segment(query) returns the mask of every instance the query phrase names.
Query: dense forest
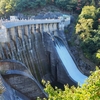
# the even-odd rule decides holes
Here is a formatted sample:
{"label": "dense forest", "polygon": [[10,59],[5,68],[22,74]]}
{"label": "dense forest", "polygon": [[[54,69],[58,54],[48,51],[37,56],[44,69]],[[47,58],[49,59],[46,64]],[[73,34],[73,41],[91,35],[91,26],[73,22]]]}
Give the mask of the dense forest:
{"label": "dense forest", "polygon": [[76,25],[76,35],[77,33],[80,39],[80,46],[81,46],[85,56],[89,59],[90,59],[94,62],[99,66],[100,66],[100,8],[96,8],[95,6],[84,6],[81,13],[78,18],[78,21]]}
{"label": "dense forest", "polygon": [[49,5],[51,4],[56,6],[63,10],[68,11],[80,13],[83,6],[86,5],[96,5],[98,8],[100,5],[100,1],[98,0],[0,0],[0,16],[6,16],[12,14],[16,12],[20,12],[25,10],[32,9],[40,8],[44,6]]}

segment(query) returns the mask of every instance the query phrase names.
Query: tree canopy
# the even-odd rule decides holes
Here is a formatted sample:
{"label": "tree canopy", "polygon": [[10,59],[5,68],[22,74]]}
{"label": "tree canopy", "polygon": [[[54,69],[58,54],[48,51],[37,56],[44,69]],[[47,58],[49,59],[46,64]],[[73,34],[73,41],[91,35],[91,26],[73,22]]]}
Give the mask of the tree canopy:
{"label": "tree canopy", "polygon": [[2,15],[7,14],[5,15],[10,14],[16,11],[22,11],[26,9],[32,9],[38,7],[40,7],[46,5],[46,1],[44,0],[0,0],[0,14]]}
{"label": "tree canopy", "polygon": [[63,10],[65,10],[71,12],[76,12],[80,13],[83,6],[86,5],[94,5],[96,6],[97,4],[97,7],[100,7],[100,1],[98,0],[0,0],[0,15],[5,15],[9,14],[9,15],[13,13],[14,12],[19,11],[17,12],[24,11],[26,9],[32,9],[44,6],[45,5],[53,4],[58,7],[62,9]]}
{"label": "tree canopy", "polygon": [[[100,100],[100,70],[96,70],[98,71],[93,72],[91,75],[84,84],[80,87],[79,86],[77,87],[73,86],[69,88],[69,86],[67,85],[64,86],[64,91],[56,87],[55,88],[55,89],[51,86],[49,82],[47,83],[46,84],[43,80],[43,82],[45,85],[46,86],[45,91],[48,93],[48,100]],[[37,100],[41,100],[39,97]],[[46,100],[47,100],[47,99],[43,99]]]}
{"label": "tree canopy", "polygon": [[100,64],[100,57],[99,53],[100,53],[99,51],[100,47],[100,21],[99,23],[100,15],[100,8],[97,8],[93,6],[87,6],[83,7],[81,14],[79,16],[78,21],[76,25],[76,35],[77,33],[80,39],[80,46],[81,46],[84,53],[86,57],[90,59],[94,62],[99,66]]}

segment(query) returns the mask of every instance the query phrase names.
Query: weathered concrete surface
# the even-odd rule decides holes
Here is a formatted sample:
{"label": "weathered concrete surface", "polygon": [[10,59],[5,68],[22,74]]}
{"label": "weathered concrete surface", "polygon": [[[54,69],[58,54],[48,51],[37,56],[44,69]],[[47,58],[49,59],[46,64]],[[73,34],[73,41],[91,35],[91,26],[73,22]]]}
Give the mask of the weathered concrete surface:
{"label": "weathered concrete surface", "polygon": [[[31,72],[37,80],[41,81],[42,78],[49,73],[51,74],[50,76],[52,77],[50,81],[58,81],[65,84],[66,83],[68,83],[68,81],[64,80],[65,75],[63,72],[62,74],[58,72],[62,69],[63,71],[63,65],[60,59],[59,58],[54,46],[53,39],[53,35],[60,37],[64,41],[66,41],[66,39],[62,30],[54,31],[48,34],[47,32],[39,32],[39,30],[34,29],[34,27],[32,25],[28,26],[26,25],[25,27],[19,26],[18,27],[16,32],[16,28],[11,28],[8,32],[13,40],[12,42],[11,40],[9,44],[8,42],[8,48],[12,48],[12,52],[11,52],[8,50],[10,52],[11,56],[10,58],[13,58],[12,56],[14,55],[14,59],[16,59],[26,64],[26,65],[30,70]],[[5,49],[7,48],[3,47],[5,51],[7,50]],[[8,56],[7,51],[6,54],[7,58]],[[15,45],[10,45],[13,44]],[[59,65],[58,63],[59,61]],[[58,75],[60,74],[60,76]],[[63,78],[61,78],[62,76]],[[17,41],[18,40],[20,41]]]}
{"label": "weathered concrete surface", "polygon": [[1,96],[0,100],[30,100],[30,99],[21,93],[14,89],[9,86],[2,77],[0,74],[0,80],[2,83],[3,88],[4,86],[4,91],[1,95],[0,98]]}
{"label": "weathered concrete surface", "polygon": [[[60,30],[56,31],[58,27],[54,24],[49,25],[52,27],[44,30],[47,31],[48,29],[48,32],[43,32],[45,31],[41,28],[41,32],[38,28],[39,26],[42,27],[42,23],[41,25],[31,25],[30,23],[30,25],[18,26],[10,28],[7,29],[8,41],[5,43],[1,43],[0,50],[1,51],[0,53],[1,59],[14,59],[23,62],[27,67],[38,82],[40,83],[42,79],[48,80],[52,82],[55,81],[59,81],[59,82],[64,84],[69,83],[69,78],[60,59],[55,48],[53,38],[54,35],[60,37],[65,42],[66,40],[62,28]],[[14,75],[6,75],[4,78],[11,86],[19,90],[24,94],[31,98],[35,98],[38,96],[42,97],[43,96],[39,88],[37,88],[35,83],[27,77],[19,75],[18,76]],[[23,71],[25,71],[26,70],[22,70],[20,66],[15,68],[16,69]],[[8,67],[6,68],[10,69],[14,67]],[[45,24],[45,28],[49,27],[46,25]],[[14,66],[13,63],[12,66]],[[71,83],[70,83],[71,85],[73,84]],[[20,24],[22,25],[22,23]],[[53,24],[53,21],[52,22]]]}
{"label": "weathered concrete surface", "polygon": [[[58,55],[54,45],[54,41],[52,41],[52,38],[49,34],[45,33],[44,34],[44,41],[46,48],[47,54],[49,59],[50,67],[49,67],[51,75],[50,78],[52,76],[53,81],[54,81],[58,82],[57,81],[63,84],[65,84],[70,83],[68,84],[73,85],[73,81],[71,80],[70,79],[67,72],[65,70],[63,63],[62,64],[61,60]],[[56,31],[55,33],[50,33],[53,35],[60,37],[59,36],[64,40],[65,39],[64,34],[62,31],[58,32],[60,31]],[[52,80],[50,80],[51,81],[52,83]],[[56,35],[54,34],[56,33]],[[76,85],[75,83],[74,85]]]}
{"label": "weathered concrete surface", "polygon": [[[1,74],[7,83],[11,85],[10,86],[17,90],[32,100],[35,100],[38,96],[42,98],[46,96],[45,95],[43,89],[40,85],[35,79],[34,76],[32,80],[31,78],[29,77],[32,77],[31,73],[30,72],[25,66],[25,65],[22,64],[18,62],[8,60],[8,61],[6,60],[4,61],[0,61],[0,68]],[[14,70],[18,70],[23,72],[26,73],[26,76],[22,75],[20,73],[18,74],[20,75],[16,74],[16,71],[15,72],[15,74],[7,74],[6,76],[6,72],[10,70],[13,70],[14,72]],[[30,76],[27,76],[28,73]]]}

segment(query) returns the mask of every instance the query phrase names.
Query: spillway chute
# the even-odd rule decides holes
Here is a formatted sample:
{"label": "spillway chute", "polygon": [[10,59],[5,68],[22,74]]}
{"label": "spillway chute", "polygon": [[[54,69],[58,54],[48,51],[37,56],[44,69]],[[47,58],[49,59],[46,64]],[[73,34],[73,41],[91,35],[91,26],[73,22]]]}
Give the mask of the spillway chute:
{"label": "spillway chute", "polygon": [[55,45],[55,47],[58,54],[64,66],[66,71],[67,71],[67,73],[71,80],[73,80],[73,81],[78,83],[80,86],[84,83],[87,78],[87,76],[86,76],[80,72],[75,63],[73,59],[72,58],[72,57],[68,51],[68,50],[63,42],[60,38],[55,37],[55,42],[56,40]]}

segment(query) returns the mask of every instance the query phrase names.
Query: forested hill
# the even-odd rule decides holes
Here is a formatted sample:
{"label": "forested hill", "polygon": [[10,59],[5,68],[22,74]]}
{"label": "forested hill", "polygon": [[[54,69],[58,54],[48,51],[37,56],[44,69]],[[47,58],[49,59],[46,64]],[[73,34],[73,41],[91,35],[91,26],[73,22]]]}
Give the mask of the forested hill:
{"label": "forested hill", "polygon": [[76,32],[78,35],[80,39],[80,45],[83,51],[85,56],[90,59],[94,62],[96,63],[96,65],[100,66],[100,8],[96,8],[95,6],[84,6],[81,13],[78,18],[78,21],[76,25]]}
{"label": "forested hill", "polygon": [[26,10],[35,9],[43,7],[47,5],[47,6],[52,4],[53,5],[58,7],[63,10],[71,12],[77,12],[79,13],[84,5],[90,5],[92,4],[97,6],[98,8],[100,5],[100,1],[98,0],[0,0],[0,16],[5,16],[13,14],[16,12],[22,12]]}

